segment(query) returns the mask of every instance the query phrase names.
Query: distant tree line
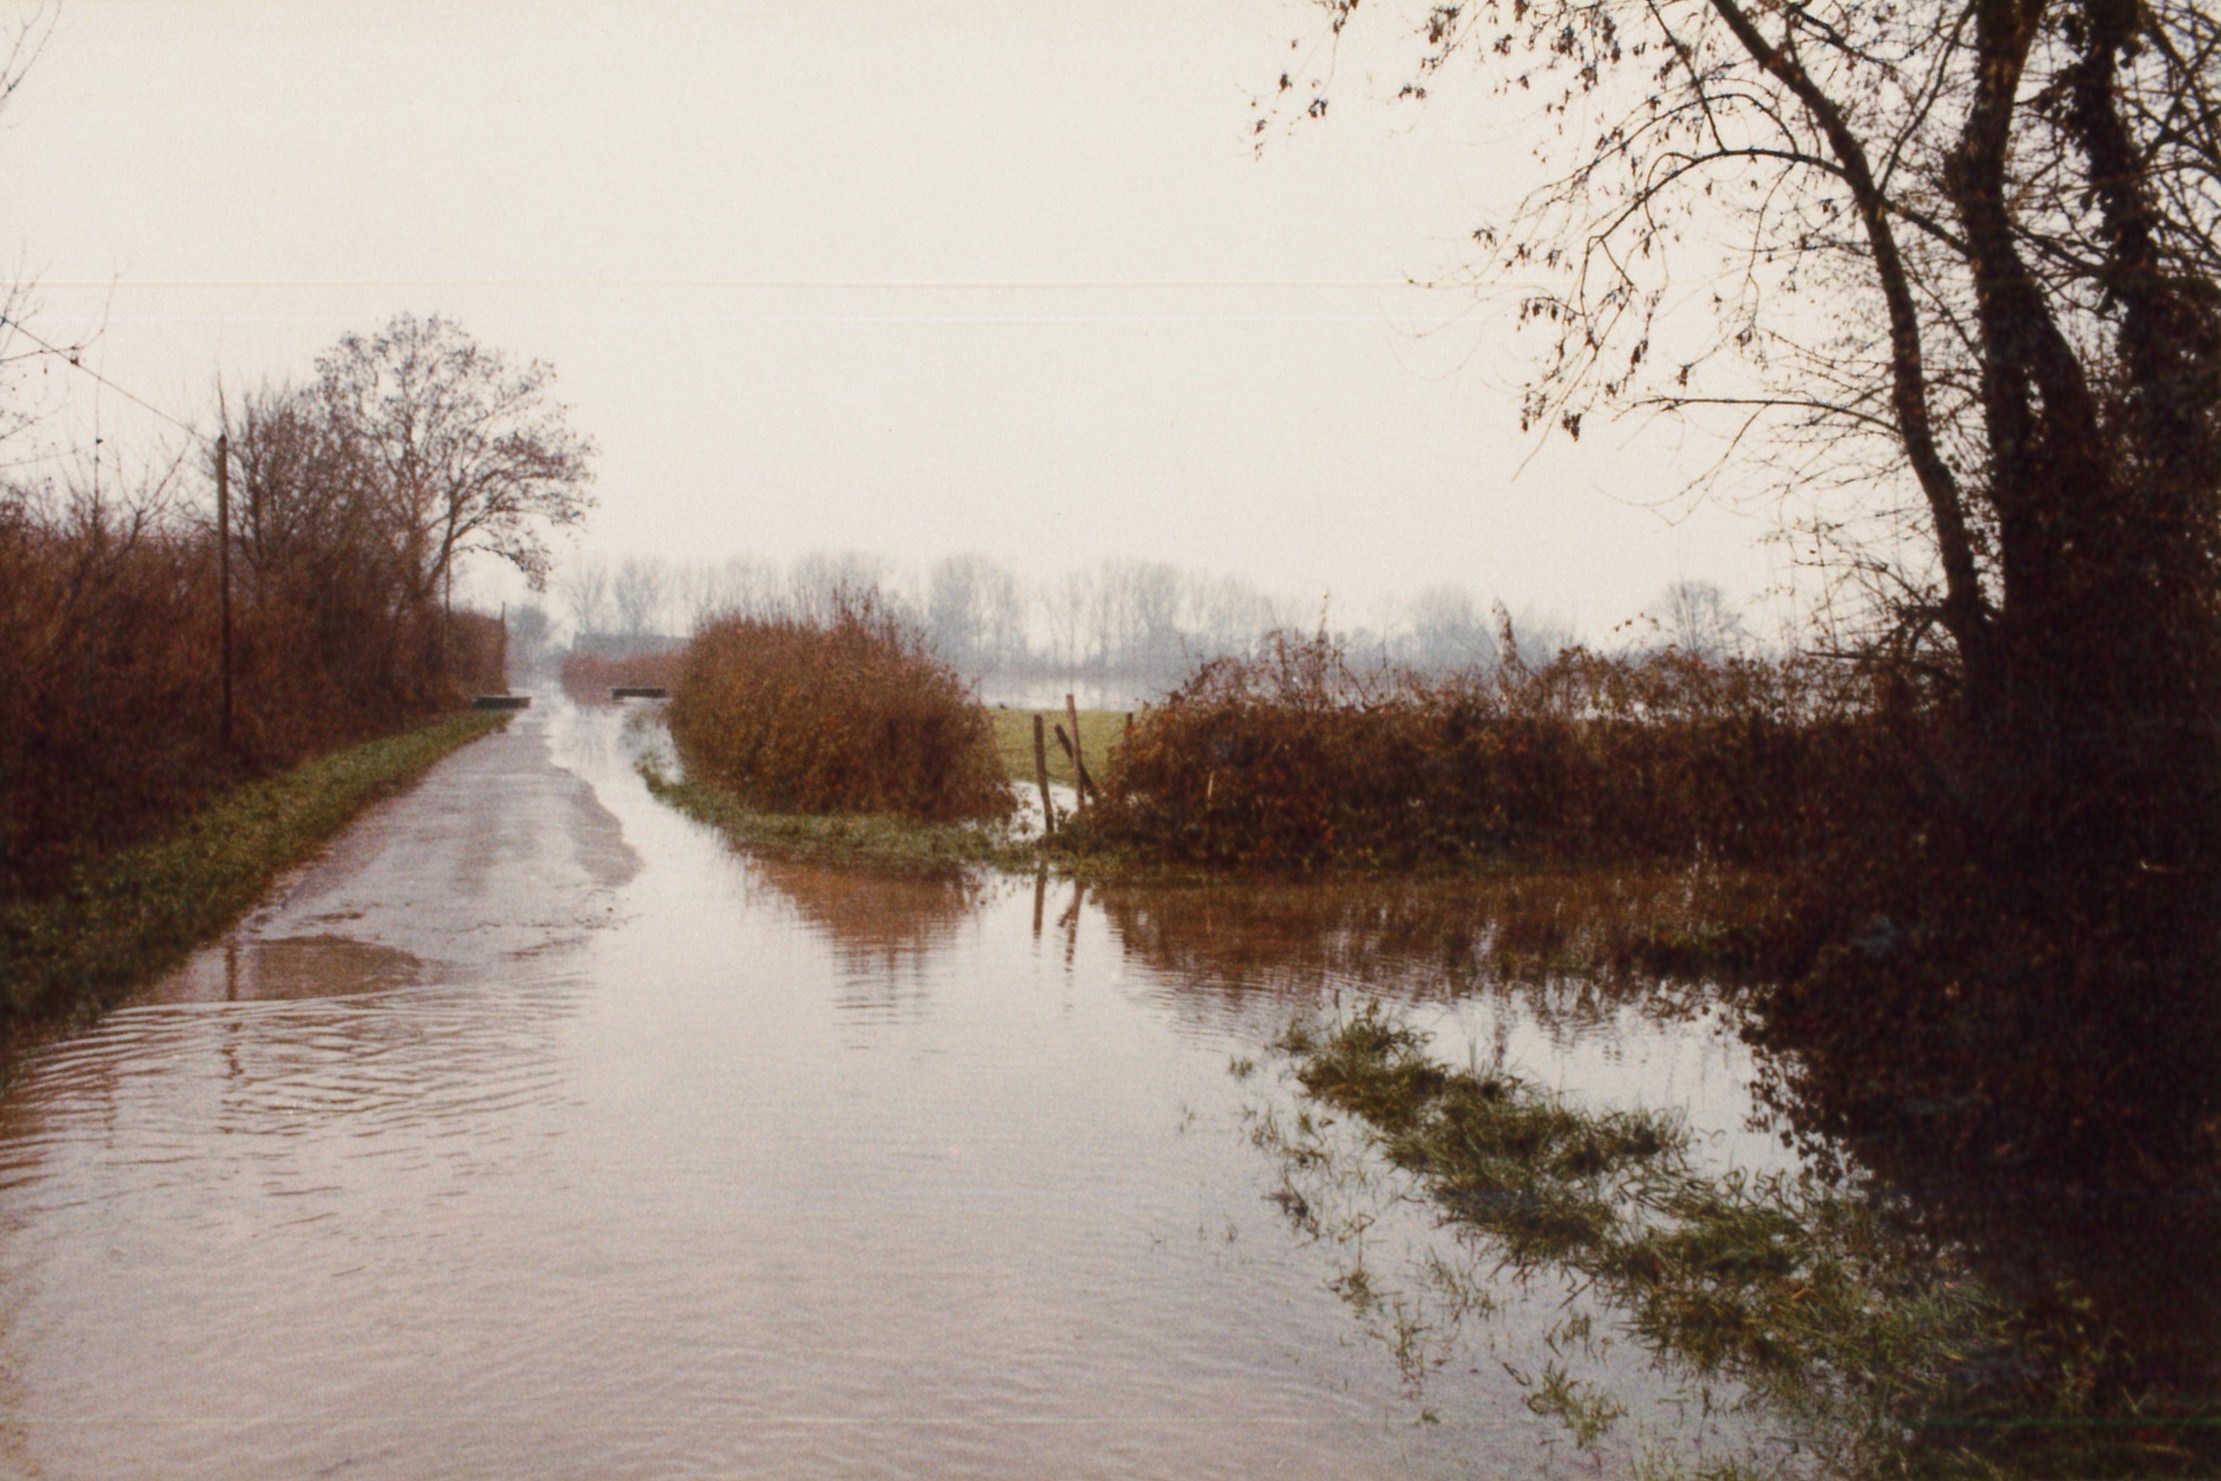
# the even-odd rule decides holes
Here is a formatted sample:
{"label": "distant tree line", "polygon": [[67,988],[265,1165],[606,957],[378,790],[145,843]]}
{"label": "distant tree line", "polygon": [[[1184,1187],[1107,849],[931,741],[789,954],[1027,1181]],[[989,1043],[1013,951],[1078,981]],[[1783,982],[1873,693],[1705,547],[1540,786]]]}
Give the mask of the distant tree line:
{"label": "distant tree line", "polygon": [[[577,560],[554,583],[558,612],[573,645],[591,651],[671,646],[709,619],[730,615],[809,618],[833,613],[842,597],[866,593],[917,625],[940,655],[970,677],[1071,676],[1171,685],[1208,659],[1249,652],[1270,632],[1316,631],[1324,620],[1351,661],[1433,674],[1495,670],[1507,621],[1525,661],[1538,664],[1577,641],[1570,627],[1529,610],[1513,616],[1458,585],[1431,586],[1369,623],[1333,624],[1331,614],[1265,591],[1244,577],[1187,570],[1164,562],[1117,558],[1031,581],[989,557],[974,553],[944,557],[907,579],[887,562],[857,553],[817,554],[781,566],[747,554],[716,564],[682,564],[644,556]],[[1747,655],[1759,647],[1741,616],[1717,584],[1677,582],[1616,634],[1615,649],[1639,651],[1671,647],[1706,660]],[[547,613],[530,616],[535,632],[554,627]]]}

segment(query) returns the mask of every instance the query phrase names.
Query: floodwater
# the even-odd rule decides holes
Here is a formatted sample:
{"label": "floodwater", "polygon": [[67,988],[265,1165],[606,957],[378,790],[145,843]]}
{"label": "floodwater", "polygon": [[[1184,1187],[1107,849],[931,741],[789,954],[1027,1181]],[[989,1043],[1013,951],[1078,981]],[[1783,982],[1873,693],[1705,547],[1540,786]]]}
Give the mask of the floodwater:
{"label": "floodwater", "polygon": [[[1579,1454],[1523,1401],[1556,1345],[1565,1293],[1492,1273],[1398,1190],[1291,1219],[1283,1169],[1254,1133],[1294,1107],[1271,1041],[1291,1019],[1390,997],[1435,1031],[1445,1056],[1490,1058],[1592,1103],[1683,1107],[1718,1162],[1768,1166],[1786,1155],[1751,1122],[1746,1051],[1701,1002],[1662,1008],[1575,975],[1496,970],[1488,944],[1531,938],[1541,962],[1580,925],[1553,887],[1086,891],[1055,881],[892,878],[747,858],[651,798],[632,769],[639,725],[542,694],[531,711],[376,809],[238,928],[137,1004],[26,1060],[0,1109],[0,1473],[30,1477],[1442,1476],[1624,1472],[1644,1445],[1691,1450],[1736,1441],[1630,1343],[1590,1345],[1630,1412],[1611,1447]],[[1415,1272],[1463,1258],[1497,1309],[1485,1320],[1425,1304]]]}

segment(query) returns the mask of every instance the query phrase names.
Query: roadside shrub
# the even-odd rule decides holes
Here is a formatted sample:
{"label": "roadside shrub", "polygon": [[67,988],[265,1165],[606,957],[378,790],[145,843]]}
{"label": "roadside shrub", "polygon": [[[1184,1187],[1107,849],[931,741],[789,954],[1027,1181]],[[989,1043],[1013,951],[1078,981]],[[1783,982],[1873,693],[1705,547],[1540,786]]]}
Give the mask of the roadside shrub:
{"label": "roadside shrub", "polygon": [[457,559],[493,555],[537,582],[551,560],[542,530],[575,524],[584,515],[592,443],[569,432],[543,363],[516,369],[446,320],[398,316],[372,337],[347,335],[320,361],[314,386],[267,385],[226,406],[222,433],[212,445],[195,440],[127,486],[102,485],[97,459],[31,482],[0,481],[0,838],[0,896],[49,891],[86,859],[137,842],[226,787],[399,727],[506,681],[505,626],[486,615],[446,610]]}
{"label": "roadside shrub", "polygon": [[842,602],[829,619],[730,616],[704,625],[686,651],[673,690],[668,719],[688,775],[765,811],[803,813],[890,813],[943,822],[1007,817],[1014,801],[994,745],[991,718],[955,670],[930,652],[922,634],[864,597]]}
{"label": "roadside shrub", "polygon": [[217,541],[205,524],[156,500],[137,506],[0,488],[0,688],[9,722],[0,728],[0,896],[40,893],[58,884],[79,860],[138,842],[227,787],[385,732],[455,703],[460,686],[498,685],[499,625],[482,614],[455,613],[443,640],[438,606],[410,598],[400,561],[377,540],[339,535],[301,541],[280,555],[241,540],[232,563],[234,692],[231,744],[222,742]]}
{"label": "roadside shrub", "polygon": [[1103,777],[1103,803],[1079,819],[1081,838],[1214,865],[1418,864],[1493,856],[1773,863],[1810,852],[1850,814],[1879,805],[1894,784],[1882,708],[1853,675],[1816,661],[1707,661],[1674,651],[1628,659],[1569,649],[1538,669],[1509,660],[1490,678],[1435,683],[1409,674],[1355,674],[1330,641],[1280,634],[1251,657],[1215,660],[1136,721]]}

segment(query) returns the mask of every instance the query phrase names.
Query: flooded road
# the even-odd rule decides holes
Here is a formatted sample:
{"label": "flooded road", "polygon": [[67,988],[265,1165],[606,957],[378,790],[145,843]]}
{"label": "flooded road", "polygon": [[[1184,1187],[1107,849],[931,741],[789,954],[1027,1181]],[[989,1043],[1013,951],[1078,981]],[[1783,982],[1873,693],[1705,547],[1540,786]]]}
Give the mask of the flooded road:
{"label": "flooded road", "polygon": [[1600,1354],[1633,1412],[1613,1449],[1578,1454],[1525,1402],[1565,1293],[1492,1279],[1485,1324],[1395,1294],[1464,1252],[1398,1191],[1291,1219],[1284,1169],[1257,1144],[1260,1119],[1291,1113],[1268,1043],[1292,1018],[1386,996],[1407,1004],[1447,1058],[1496,1058],[1579,1099],[1683,1108],[1718,1162],[1767,1166],[1779,1149],[1749,1128],[1746,1051],[1701,1005],[1665,1012],[1547,967],[1507,980],[1474,945],[1530,932],[1546,965],[1566,914],[1539,886],[1477,926],[1471,898],[1286,890],[1084,891],[1058,881],[888,879],[742,856],[647,795],[622,715],[540,696],[534,709],[377,809],[247,921],[136,1005],[28,1060],[0,1110],[0,1474],[43,1477],[794,1476],[1446,1476],[1626,1471],[1644,1446],[1704,1447],[1719,1437],[1631,1343]]}

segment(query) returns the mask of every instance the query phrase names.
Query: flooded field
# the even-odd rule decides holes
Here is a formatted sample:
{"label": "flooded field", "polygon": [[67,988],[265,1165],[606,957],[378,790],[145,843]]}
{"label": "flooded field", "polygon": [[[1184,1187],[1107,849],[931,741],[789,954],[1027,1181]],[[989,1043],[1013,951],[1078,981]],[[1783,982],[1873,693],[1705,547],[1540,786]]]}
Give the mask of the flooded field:
{"label": "flooded field", "polygon": [[[26,1062],[0,1108],[0,1472],[45,1477],[960,1475],[1272,1476],[1606,1474],[1770,1442],[1711,1411],[1598,1314],[1569,1337],[1565,1289],[1500,1273],[1387,1176],[1290,1168],[1269,1133],[1305,1115],[1271,1042],[1295,1019],[1398,1003],[1450,1062],[1502,1064],[1583,1104],[1682,1110],[1710,1167],[1779,1168],[1788,1154],[1753,1122],[1748,1052],[1699,994],[1667,1004],[1558,968],[1582,922],[1551,881],[1413,889],[1080,889],[1064,881],[885,878],[748,858],[652,800],[633,771],[624,714],[541,697],[532,711],[377,810],[247,922],[137,1004]],[[1628,1413],[1592,1453],[1531,1401],[1546,1371],[1606,1378]]]}

